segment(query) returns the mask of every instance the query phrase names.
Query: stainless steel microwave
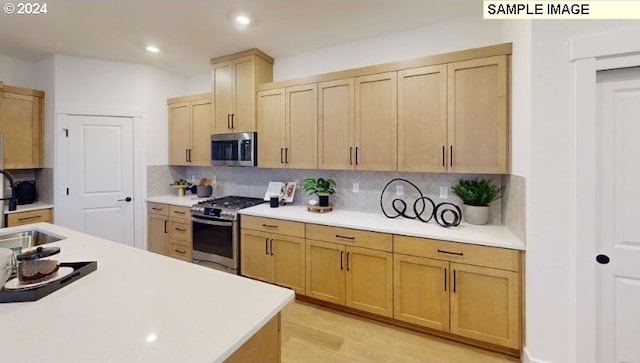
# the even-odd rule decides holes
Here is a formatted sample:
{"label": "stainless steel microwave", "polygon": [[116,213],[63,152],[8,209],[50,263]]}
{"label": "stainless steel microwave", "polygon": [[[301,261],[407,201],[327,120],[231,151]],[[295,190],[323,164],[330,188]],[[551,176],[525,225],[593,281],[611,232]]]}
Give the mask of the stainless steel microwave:
{"label": "stainless steel microwave", "polygon": [[257,134],[254,132],[238,133],[217,134],[211,135],[211,161],[214,166],[257,166]]}

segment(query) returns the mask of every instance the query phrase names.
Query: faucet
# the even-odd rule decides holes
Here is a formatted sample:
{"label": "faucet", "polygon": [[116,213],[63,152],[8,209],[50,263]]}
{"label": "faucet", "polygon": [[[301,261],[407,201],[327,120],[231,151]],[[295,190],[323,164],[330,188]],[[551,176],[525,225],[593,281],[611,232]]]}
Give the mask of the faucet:
{"label": "faucet", "polygon": [[[11,190],[11,196],[8,198],[0,198],[0,200],[9,200],[9,204],[8,209],[10,211],[15,211],[17,208],[17,200],[14,195],[14,182],[13,178],[10,173],[6,170],[4,169],[0,169],[0,174],[6,176],[9,181]],[[0,187],[4,188],[4,185]]]}

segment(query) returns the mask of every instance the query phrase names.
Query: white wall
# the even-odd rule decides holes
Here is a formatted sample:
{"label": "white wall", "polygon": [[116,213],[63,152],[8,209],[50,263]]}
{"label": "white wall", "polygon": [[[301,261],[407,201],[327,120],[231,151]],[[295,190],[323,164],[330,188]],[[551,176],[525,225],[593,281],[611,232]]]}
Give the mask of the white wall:
{"label": "white wall", "polygon": [[27,88],[40,89],[39,85],[38,78],[35,74],[35,64],[31,62],[27,62],[0,54],[0,80],[5,84]]}
{"label": "white wall", "polygon": [[575,163],[574,141],[578,136],[574,131],[573,106],[573,69],[569,59],[570,40],[573,36],[596,33],[615,28],[640,27],[640,21],[572,21],[534,21],[532,29],[532,59],[531,88],[532,102],[530,166],[527,182],[527,234],[526,281],[527,350],[533,361],[546,362],[572,362],[576,360],[576,352],[583,348],[576,345],[576,331],[582,328],[576,317],[576,263],[595,263],[591,261],[576,261],[576,250],[580,248],[580,242],[576,238],[575,222],[576,202],[574,195],[575,187]]}
{"label": "white wall", "polygon": [[211,72],[199,75],[188,78],[187,77],[186,94],[195,94],[211,92],[212,90],[212,76]]}

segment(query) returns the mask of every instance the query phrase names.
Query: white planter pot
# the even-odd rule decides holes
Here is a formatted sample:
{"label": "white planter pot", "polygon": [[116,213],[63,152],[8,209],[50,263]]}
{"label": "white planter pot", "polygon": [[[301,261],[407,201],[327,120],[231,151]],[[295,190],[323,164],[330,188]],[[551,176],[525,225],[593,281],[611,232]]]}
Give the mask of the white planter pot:
{"label": "white planter pot", "polygon": [[487,223],[489,218],[489,206],[477,206],[463,205],[463,212],[464,220],[468,223],[478,225],[483,225]]}

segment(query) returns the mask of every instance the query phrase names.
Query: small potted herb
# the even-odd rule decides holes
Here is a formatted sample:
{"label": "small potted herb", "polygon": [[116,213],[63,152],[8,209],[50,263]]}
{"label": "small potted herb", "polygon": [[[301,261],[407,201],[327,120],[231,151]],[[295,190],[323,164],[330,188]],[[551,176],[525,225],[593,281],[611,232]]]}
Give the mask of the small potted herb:
{"label": "small potted herb", "polygon": [[303,181],[303,191],[311,195],[316,194],[319,199],[319,206],[324,207],[329,206],[329,195],[333,194],[336,192],[332,187],[337,185],[334,180],[329,178],[326,179],[322,178],[315,179],[311,178],[308,178]]}
{"label": "small potted herb", "polygon": [[463,215],[465,220],[471,224],[481,225],[487,223],[489,216],[489,204],[497,199],[501,198],[503,188],[497,186],[487,179],[477,179],[469,180],[460,179],[452,188],[453,193],[457,195],[463,202]]}

